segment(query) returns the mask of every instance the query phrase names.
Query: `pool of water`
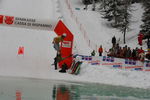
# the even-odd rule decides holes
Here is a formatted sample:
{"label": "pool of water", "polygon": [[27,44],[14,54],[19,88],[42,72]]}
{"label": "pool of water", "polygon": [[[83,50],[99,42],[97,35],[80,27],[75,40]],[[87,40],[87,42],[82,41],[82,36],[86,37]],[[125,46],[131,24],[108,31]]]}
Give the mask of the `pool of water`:
{"label": "pool of water", "polygon": [[125,87],[117,86],[106,85],[100,84],[78,83],[70,82],[57,81],[51,80],[37,79],[29,78],[31,79],[24,78],[20,78],[0,77],[0,100],[150,100],[150,89],[129,88]]}

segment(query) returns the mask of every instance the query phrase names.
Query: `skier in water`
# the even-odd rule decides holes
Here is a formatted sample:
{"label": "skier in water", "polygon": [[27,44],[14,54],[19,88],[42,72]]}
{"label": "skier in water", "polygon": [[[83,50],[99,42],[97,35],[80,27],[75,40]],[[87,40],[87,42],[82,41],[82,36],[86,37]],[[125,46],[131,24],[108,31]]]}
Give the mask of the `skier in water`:
{"label": "skier in water", "polygon": [[60,42],[63,42],[64,38],[67,36],[66,33],[64,33],[60,36],[55,37],[52,43],[55,45],[53,46],[54,48],[57,52],[57,53],[60,52]]}

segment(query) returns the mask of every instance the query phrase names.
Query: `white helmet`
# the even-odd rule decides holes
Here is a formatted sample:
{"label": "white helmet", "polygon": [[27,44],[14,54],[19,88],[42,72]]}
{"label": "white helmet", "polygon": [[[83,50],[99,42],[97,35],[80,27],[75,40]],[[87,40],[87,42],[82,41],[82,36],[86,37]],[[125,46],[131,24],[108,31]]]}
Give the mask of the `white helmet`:
{"label": "white helmet", "polygon": [[79,61],[83,58],[80,56],[76,56],[75,60],[78,61]]}
{"label": "white helmet", "polygon": [[65,33],[63,33],[62,36],[65,37],[68,35]]}

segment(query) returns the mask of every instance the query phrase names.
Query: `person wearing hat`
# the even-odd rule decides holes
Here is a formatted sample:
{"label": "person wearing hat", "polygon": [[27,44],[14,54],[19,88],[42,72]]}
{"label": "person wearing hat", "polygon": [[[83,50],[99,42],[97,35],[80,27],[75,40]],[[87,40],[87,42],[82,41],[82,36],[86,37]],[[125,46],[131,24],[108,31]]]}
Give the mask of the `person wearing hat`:
{"label": "person wearing hat", "polygon": [[56,53],[60,52],[60,47],[59,43],[62,42],[63,42],[64,38],[67,36],[66,33],[64,33],[60,36],[58,36],[54,38],[52,43],[55,45],[53,46],[56,51],[58,52]]}

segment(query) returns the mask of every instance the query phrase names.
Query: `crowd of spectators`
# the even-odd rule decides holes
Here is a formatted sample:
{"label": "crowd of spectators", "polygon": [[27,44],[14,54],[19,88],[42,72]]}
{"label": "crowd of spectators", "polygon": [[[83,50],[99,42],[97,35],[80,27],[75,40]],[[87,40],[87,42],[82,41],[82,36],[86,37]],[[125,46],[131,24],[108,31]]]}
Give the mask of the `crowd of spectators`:
{"label": "crowd of spectators", "polygon": [[112,48],[111,47],[107,53],[107,56],[111,56],[119,58],[131,59],[136,60],[144,61],[144,51],[141,46],[141,48],[136,47],[135,49],[132,49],[126,45],[123,47],[119,46],[119,44],[115,44],[117,45],[113,45]]}
{"label": "crowd of spectators", "polygon": [[[123,47],[120,46],[119,43],[116,43],[116,38],[114,35],[112,38],[112,49],[111,47],[108,51],[104,50],[106,51],[103,51],[107,53],[107,56],[115,57],[119,58],[130,59],[144,61],[146,57],[147,60],[150,60],[150,40],[148,37],[147,44],[148,48],[147,51],[144,51],[142,47],[142,46],[140,48],[136,47],[137,48],[132,49],[126,45]],[[98,50],[99,56],[102,56],[103,50],[103,48],[101,44]],[[91,56],[95,56],[95,52],[93,49],[93,53],[92,51]],[[139,45],[143,45],[142,44],[141,41]]]}

